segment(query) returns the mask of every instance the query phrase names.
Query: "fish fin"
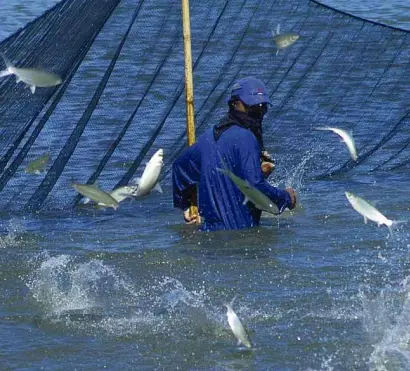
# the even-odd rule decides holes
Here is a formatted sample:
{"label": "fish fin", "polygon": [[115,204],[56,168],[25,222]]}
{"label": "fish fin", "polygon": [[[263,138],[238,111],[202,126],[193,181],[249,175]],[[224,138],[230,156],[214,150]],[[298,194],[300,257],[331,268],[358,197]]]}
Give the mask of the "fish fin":
{"label": "fish fin", "polygon": [[16,83],[17,83],[21,82],[21,78],[17,75],[16,76]]}
{"label": "fish fin", "polygon": [[279,35],[280,33],[280,24],[278,24],[276,30],[276,35]]}
{"label": "fish fin", "polygon": [[364,223],[367,224],[367,219],[364,215]]}
{"label": "fish fin", "polygon": [[245,205],[249,202],[249,200],[247,196],[246,195],[242,204]]}
{"label": "fish fin", "polygon": [[160,184],[158,182],[153,189],[162,194],[163,192],[163,191]]}
{"label": "fish fin", "polygon": [[84,204],[88,204],[90,201],[90,199],[86,197],[86,198],[83,199],[82,203]]}
{"label": "fish fin", "polygon": [[237,344],[237,346],[240,346],[242,344],[241,340],[238,339]]}
{"label": "fish fin", "polygon": [[279,49],[277,49],[276,53],[276,57],[279,53]]}
{"label": "fish fin", "polygon": [[237,297],[237,295],[235,295],[232,299],[230,303],[229,304],[232,308],[233,304]]}
{"label": "fish fin", "polygon": [[33,84],[32,86],[31,84],[30,89],[33,95],[35,92],[36,88]]}
{"label": "fish fin", "polygon": [[8,76],[12,74],[7,68],[6,70],[0,71],[0,78],[3,77],[4,77]]}

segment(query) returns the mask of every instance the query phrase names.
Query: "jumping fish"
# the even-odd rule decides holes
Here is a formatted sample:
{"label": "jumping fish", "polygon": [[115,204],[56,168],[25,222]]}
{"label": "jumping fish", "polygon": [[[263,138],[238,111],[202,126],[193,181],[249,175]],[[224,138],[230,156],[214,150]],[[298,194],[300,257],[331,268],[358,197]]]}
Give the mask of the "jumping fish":
{"label": "jumping fish", "polygon": [[392,235],[392,226],[395,222],[391,220],[386,217],[381,213],[373,206],[363,199],[355,195],[350,192],[344,192],[349,202],[356,211],[364,217],[364,221],[367,225],[367,219],[377,222],[378,226],[383,225],[387,226]]}
{"label": "jumping fish", "polygon": [[227,317],[229,325],[233,333],[238,341],[237,345],[243,344],[246,348],[252,348],[252,343],[248,334],[245,328],[235,312],[232,307],[234,301],[236,297],[234,297],[231,302],[223,305],[227,308]]}
{"label": "jumping fish", "polygon": [[95,202],[99,205],[105,207],[112,207],[115,211],[119,206],[119,202],[109,194],[101,190],[95,185],[73,183],[72,185],[77,192],[91,200]]}
{"label": "jumping fish", "polygon": [[247,180],[244,180],[234,174],[230,171],[226,169],[217,168],[217,170],[230,178],[243,194],[244,194],[245,198],[243,202],[244,206],[249,200],[259,209],[266,212],[276,215],[280,213],[278,208],[270,198],[256,188],[251,185]]}
{"label": "jumping fish", "polygon": [[147,164],[141,177],[142,178],[136,178],[133,180],[133,184],[138,185],[138,189],[135,192],[135,197],[141,197],[146,195],[150,193],[153,189],[161,193],[162,193],[162,189],[158,181],[159,176],[163,165],[163,155],[164,157],[163,149],[159,149],[151,158]]}
{"label": "jumping fish", "polygon": [[280,50],[288,47],[293,44],[299,39],[299,35],[297,33],[293,32],[288,32],[281,34],[280,33],[280,24],[278,24],[277,27],[276,31],[272,30],[271,32],[272,32],[273,39],[277,48],[276,56],[278,54]]}
{"label": "jumping fish", "polygon": [[46,153],[47,154],[44,154],[38,158],[28,163],[25,169],[25,172],[31,174],[37,174],[37,175],[41,174],[41,172],[45,171],[45,168],[51,158],[50,154]]}
{"label": "jumping fish", "polygon": [[138,189],[138,186],[124,186],[122,187],[116,188],[116,189],[110,192],[110,196],[116,200],[119,203],[128,198],[132,198],[136,196],[136,193]]}
{"label": "jumping fish", "polygon": [[355,161],[357,161],[357,153],[354,140],[352,136],[346,131],[342,129],[333,127],[317,127],[316,130],[325,130],[332,131],[341,137],[343,142],[345,143],[349,151],[351,158]]}
{"label": "jumping fish", "polygon": [[6,65],[6,69],[0,72],[0,77],[3,77],[11,75],[16,75],[16,83],[22,82],[29,86],[33,95],[35,93],[36,87],[50,87],[58,85],[62,83],[62,79],[57,75],[40,69],[28,68],[18,68],[13,65],[7,58],[4,53],[0,52],[0,54],[4,61]]}

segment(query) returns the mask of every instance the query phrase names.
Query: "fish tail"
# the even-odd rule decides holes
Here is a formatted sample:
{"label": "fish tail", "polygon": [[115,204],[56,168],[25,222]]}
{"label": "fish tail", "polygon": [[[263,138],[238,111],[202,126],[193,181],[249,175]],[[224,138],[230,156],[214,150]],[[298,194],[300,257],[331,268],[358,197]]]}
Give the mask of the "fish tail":
{"label": "fish tail", "polygon": [[227,175],[227,170],[220,168],[216,168],[216,170],[226,175]]}
{"label": "fish tail", "polygon": [[396,221],[390,221],[393,223],[388,223],[388,225],[387,225],[389,229],[391,235],[393,234],[392,232],[392,228],[393,226],[397,226],[399,224],[404,224],[410,222],[407,220],[396,220],[398,221],[394,220]]}
{"label": "fish tail", "polygon": [[219,158],[221,163],[225,169],[228,169],[228,167],[225,161],[221,155],[222,154],[218,153]]}
{"label": "fish tail", "polygon": [[236,294],[230,302],[225,302],[223,305],[228,308],[231,308],[232,309],[233,304],[237,296]]}
{"label": "fish tail", "polygon": [[0,52],[0,56],[1,56],[3,60],[6,65],[7,69],[8,70],[13,67],[14,67],[10,60],[8,59],[4,53],[5,52]]}
{"label": "fish tail", "polygon": [[9,69],[5,69],[7,70],[0,71],[0,78],[3,77],[5,77],[11,75],[11,71],[10,73]]}
{"label": "fish tail", "polygon": [[237,295],[235,295],[232,299],[230,303],[229,303],[232,308],[233,306],[233,304],[237,297]]}

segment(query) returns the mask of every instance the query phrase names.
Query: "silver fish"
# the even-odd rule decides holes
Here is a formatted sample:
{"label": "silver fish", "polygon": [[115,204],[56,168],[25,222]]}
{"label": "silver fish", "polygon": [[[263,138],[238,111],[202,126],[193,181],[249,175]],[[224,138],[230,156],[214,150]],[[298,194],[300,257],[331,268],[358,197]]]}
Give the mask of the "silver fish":
{"label": "silver fish", "polygon": [[273,39],[277,48],[276,56],[278,54],[280,50],[288,47],[293,44],[299,39],[299,35],[297,33],[293,32],[289,32],[281,34],[280,33],[280,24],[278,24],[277,27],[276,31],[272,30],[271,32],[272,32]]}
{"label": "silver fish", "polygon": [[37,174],[37,175],[41,174],[41,172],[45,171],[45,168],[51,158],[50,154],[46,153],[47,154],[44,154],[38,158],[28,163],[28,164],[25,169],[25,172],[31,174]]}
{"label": "silver fish", "polygon": [[97,186],[93,185],[73,183],[72,185],[77,192],[95,202],[101,206],[114,208],[115,210],[119,207],[119,203],[109,194],[99,189]]}
{"label": "silver fish", "polygon": [[119,203],[128,198],[131,198],[136,197],[138,188],[138,186],[125,186],[117,188],[116,189],[110,192],[110,196],[115,199]]}
{"label": "silver fish", "polygon": [[248,334],[245,328],[235,312],[232,307],[234,301],[236,297],[234,297],[231,302],[223,305],[227,308],[227,317],[229,325],[233,333],[238,341],[238,346],[241,344],[248,348],[252,348],[252,343]]}
{"label": "silver fish", "polygon": [[391,220],[386,217],[381,213],[373,206],[363,199],[355,195],[350,192],[344,192],[349,202],[356,211],[364,217],[364,221],[366,224],[368,219],[377,222],[378,226],[383,225],[387,226],[392,235],[392,226],[395,221]]}
{"label": "silver fish", "polygon": [[139,187],[135,193],[135,197],[140,197],[144,196],[148,194],[153,190],[155,190],[162,193],[162,190],[158,180],[161,170],[163,166],[163,155],[164,157],[163,149],[159,149],[151,158],[147,164],[141,177],[142,178],[134,178],[133,183]]}
{"label": "silver fish", "polygon": [[0,71],[0,77],[3,77],[11,75],[16,75],[16,83],[22,82],[29,86],[33,95],[35,93],[36,87],[50,87],[58,85],[62,83],[62,79],[56,74],[39,69],[29,68],[18,68],[13,65],[7,58],[4,53],[0,53],[6,65],[6,70]]}
{"label": "silver fish", "polygon": [[351,134],[350,134],[346,131],[342,129],[333,127],[317,127],[316,130],[325,130],[332,131],[341,137],[343,142],[345,143],[349,151],[351,158],[355,161],[357,161],[357,153],[354,140]]}
{"label": "silver fish", "polygon": [[244,180],[234,174],[230,171],[226,169],[217,168],[217,171],[221,172],[230,178],[244,195],[245,197],[243,202],[244,206],[249,200],[259,209],[266,212],[276,215],[280,213],[278,208],[274,202],[268,197],[263,193],[254,187],[246,180]]}

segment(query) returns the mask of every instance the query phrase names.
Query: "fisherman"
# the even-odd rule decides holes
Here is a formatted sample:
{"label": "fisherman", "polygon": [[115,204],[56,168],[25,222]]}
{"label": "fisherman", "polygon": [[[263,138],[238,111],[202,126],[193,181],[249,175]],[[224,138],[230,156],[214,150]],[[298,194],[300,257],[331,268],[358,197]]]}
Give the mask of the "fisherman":
{"label": "fisherman", "polygon": [[[227,177],[216,169],[225,167],[270,198],[278,208],[280,213],[287,208],[292,209],[296,206],[296,193],[291,187],[284,190],[271,186],[266,179],[274,167],[273,161],[264,149],[262,137],[262,122],[270,103],[269,95],[263,82],[253,77],[247,77],[237,81],[233,86],[228,100],[229,112],[218,124],[201,135],[196,143],[186,149],[173,163],[173,198],[174,206],[183,210],[185,222],[189,224],[195,223],[200,224],[203,217],[202,230],[208,230],[241,229],[259,225],[261,213],[251,202],[243,203],[245,197],[237,186]],[[197,185],[198,185],[199,215],[190,215],[189,208],[192,204]]]}

